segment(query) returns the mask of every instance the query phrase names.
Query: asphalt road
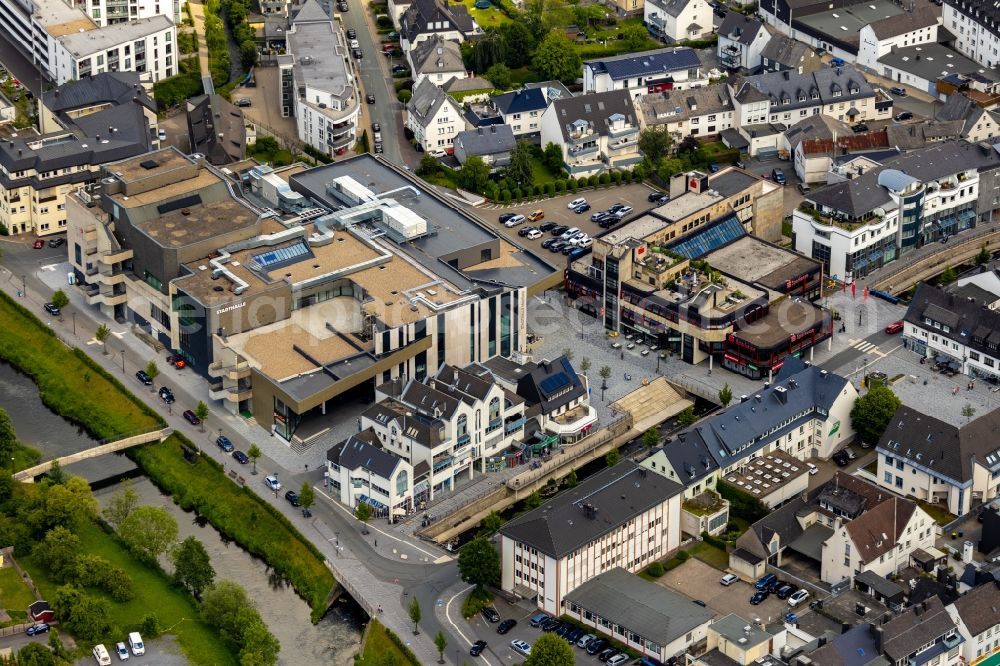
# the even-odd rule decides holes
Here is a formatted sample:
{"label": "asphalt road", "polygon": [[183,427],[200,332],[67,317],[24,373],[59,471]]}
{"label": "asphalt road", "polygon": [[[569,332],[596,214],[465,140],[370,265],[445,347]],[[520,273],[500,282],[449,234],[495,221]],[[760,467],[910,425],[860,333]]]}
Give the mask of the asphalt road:
{"label": "asphalt road", "polygon": [[24,632],[5,637],[0,639],[0,650],[9,649],[16,651],[21,649],[28,644],[33,642],[47,645],[49,637],[48,633],[41,634],[34,636],[28,636]]}

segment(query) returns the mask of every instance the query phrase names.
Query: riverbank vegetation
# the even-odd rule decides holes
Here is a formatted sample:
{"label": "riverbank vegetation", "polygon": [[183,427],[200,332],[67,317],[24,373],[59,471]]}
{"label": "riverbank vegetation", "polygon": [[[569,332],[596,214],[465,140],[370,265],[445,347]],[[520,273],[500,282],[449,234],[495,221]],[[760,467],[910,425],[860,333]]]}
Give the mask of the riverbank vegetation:
{"label": "riverbank vegetation", "polygon": [[401,639],[376,620],[372,619],[366,631],[364,643],[360,652],[355,659],[355,666],[419,666],[420,663],[412,651],[403,643]]}

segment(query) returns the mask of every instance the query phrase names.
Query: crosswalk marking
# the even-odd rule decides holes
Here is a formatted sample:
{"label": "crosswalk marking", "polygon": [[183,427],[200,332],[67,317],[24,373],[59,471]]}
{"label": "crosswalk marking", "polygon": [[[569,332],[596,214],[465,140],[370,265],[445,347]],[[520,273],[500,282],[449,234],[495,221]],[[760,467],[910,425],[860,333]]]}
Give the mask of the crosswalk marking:
{"label": "crosswalk marking", "polygon": [[876,344],[866,341],[861,341],[853,346],[855,348],[866,353],[874,349],[878,349]]}

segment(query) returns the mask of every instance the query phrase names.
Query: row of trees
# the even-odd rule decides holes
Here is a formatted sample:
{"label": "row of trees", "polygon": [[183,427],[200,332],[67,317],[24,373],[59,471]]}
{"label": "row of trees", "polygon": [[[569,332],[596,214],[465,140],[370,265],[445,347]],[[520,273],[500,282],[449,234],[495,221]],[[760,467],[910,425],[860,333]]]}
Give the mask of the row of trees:
{"label": "row of trees", "polygon": [[243,68],[248,71],[257,63],[258,55],[253,29],[248,25],[247,18],[252,5],[248,0],[222,0],[222,7],[233,38],[238,47]]}

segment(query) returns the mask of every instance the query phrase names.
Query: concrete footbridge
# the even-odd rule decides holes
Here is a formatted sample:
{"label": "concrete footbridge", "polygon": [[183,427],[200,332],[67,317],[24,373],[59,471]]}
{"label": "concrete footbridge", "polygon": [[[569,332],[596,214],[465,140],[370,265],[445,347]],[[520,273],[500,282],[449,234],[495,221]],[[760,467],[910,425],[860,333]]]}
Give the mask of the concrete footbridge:
{"label": "concrete footbridge", "polygon": [[51,460],[20,471],[14,474],[15,480],[32,484],[37,477],[51,470],[54,463],[58,462],[61,467],[86,459],[93,458],[120,451],[131,447],[156,441],[162,441],[174,432],[172,428],[164,428],[164,429],[136,434],[114,441],[102,443],[89,449]]}

